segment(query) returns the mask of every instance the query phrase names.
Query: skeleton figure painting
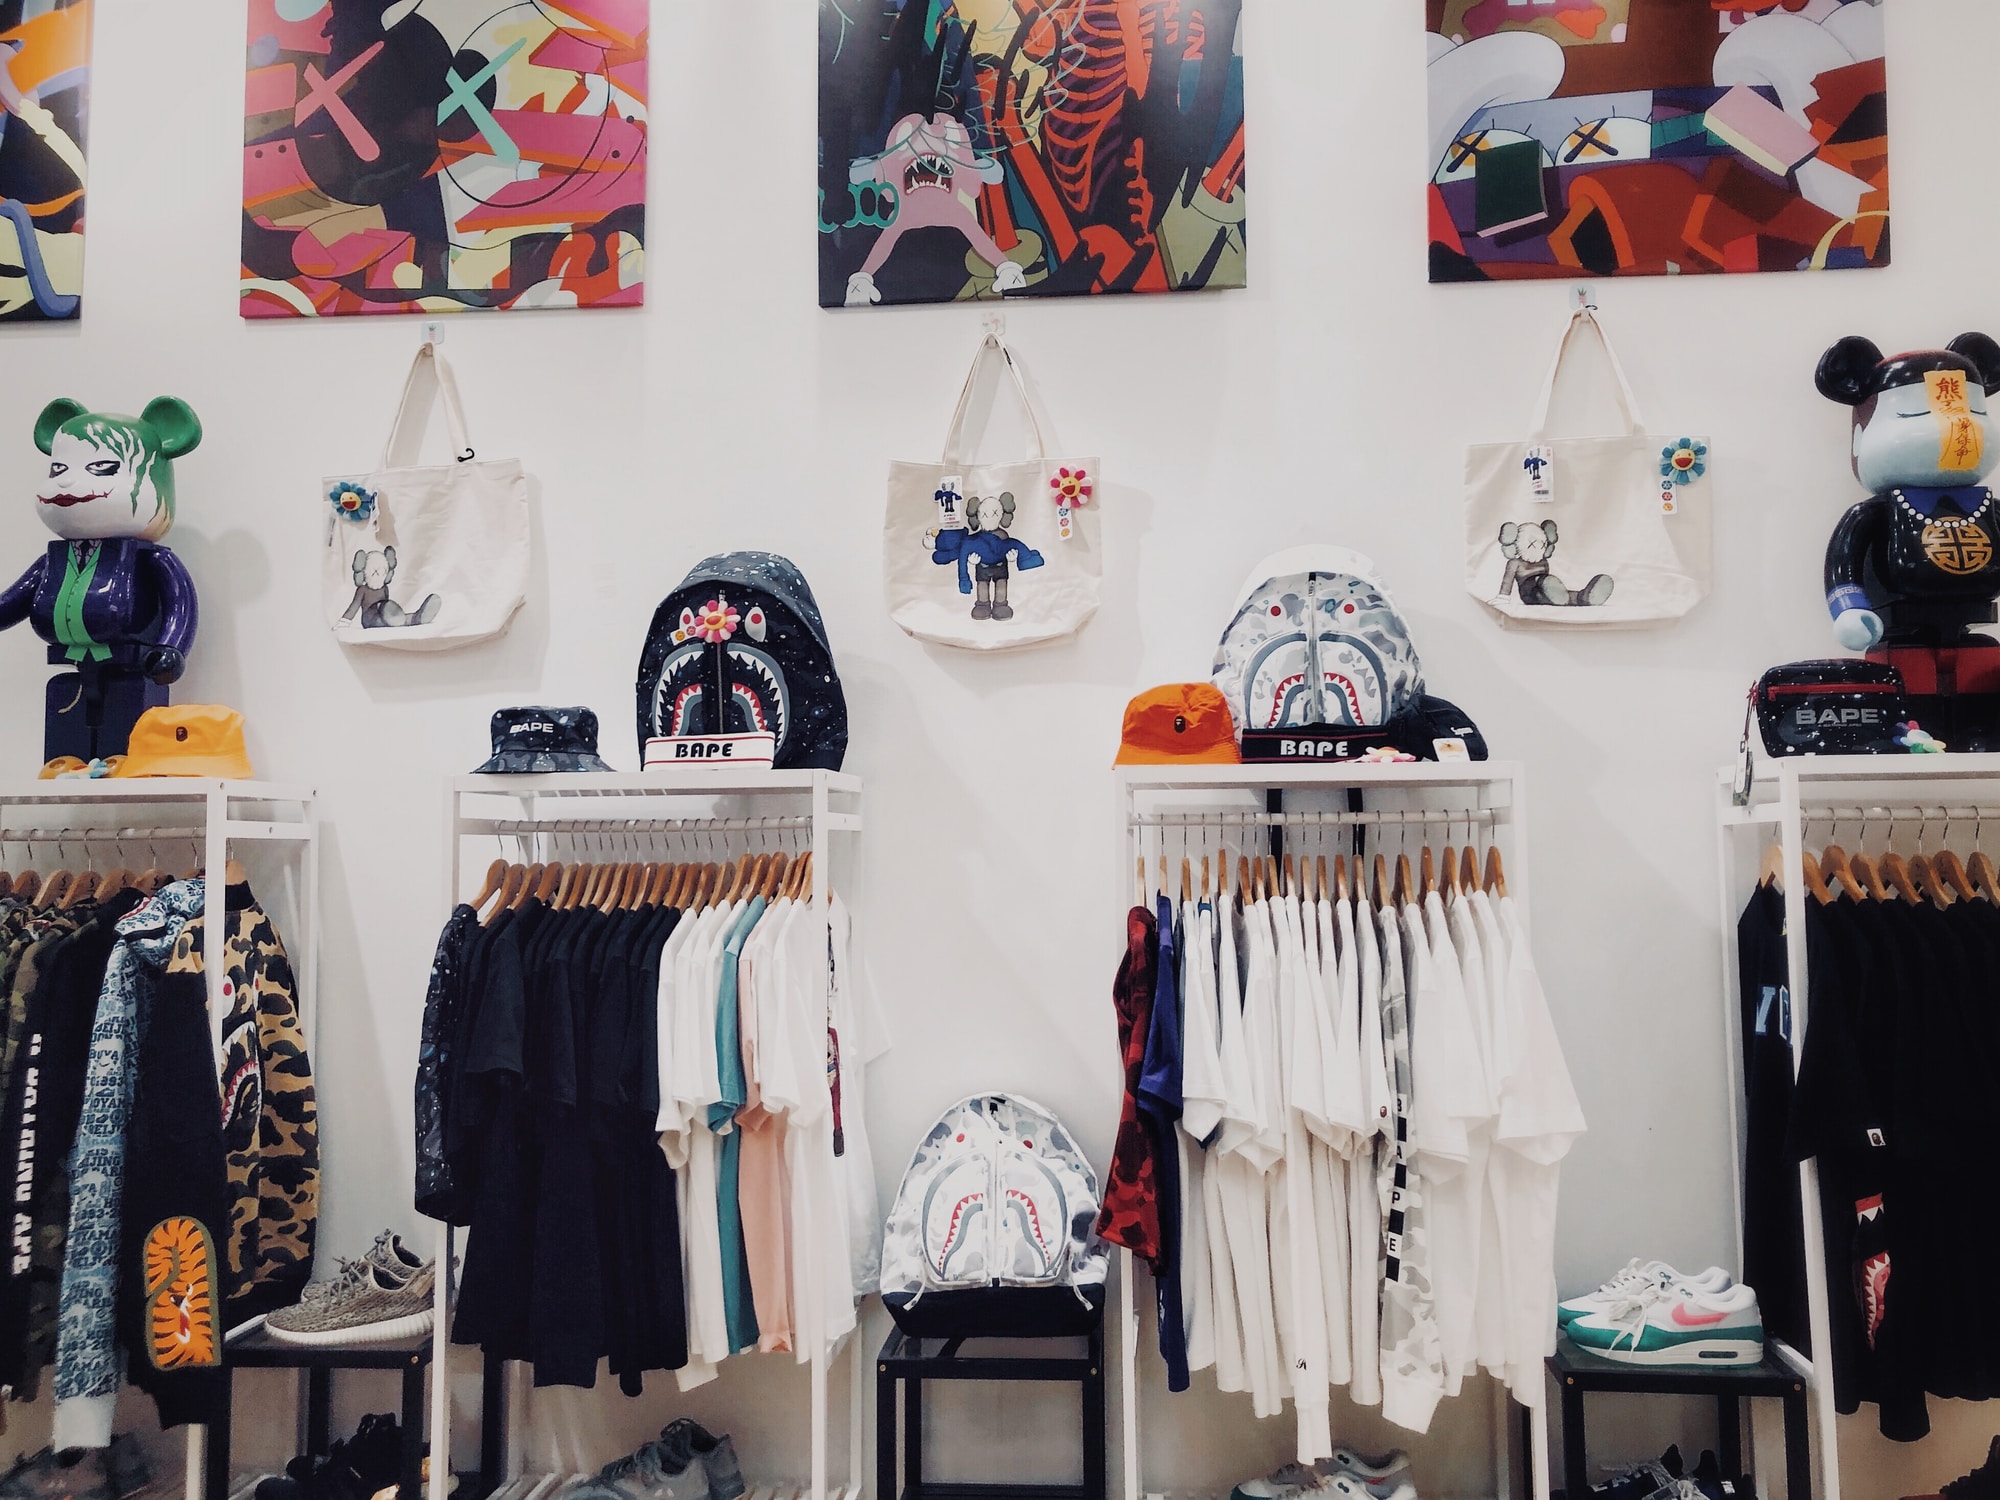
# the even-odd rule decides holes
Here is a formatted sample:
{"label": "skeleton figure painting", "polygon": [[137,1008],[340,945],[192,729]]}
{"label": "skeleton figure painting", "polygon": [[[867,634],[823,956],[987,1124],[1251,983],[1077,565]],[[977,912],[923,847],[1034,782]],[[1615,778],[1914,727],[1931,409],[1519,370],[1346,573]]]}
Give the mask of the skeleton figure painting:
{"label": "skeleton figure painting", "polygon": [[828,307],[1241,286],[1245,285],[1247,198],[1238,0],[818,0],[820,60],[819,216],[820,302]]}
{"label": "skeleton figure painting", "polygon": [[1888,119],[1882,0],[1426,0],[1429,270],[1433,282],[1877,268],[1890,260]]}
{"label": "skeleton figure painting", "polygon": [[643,300],[649,25],[646,0],[249,0],[239,304],[243,317],[316,317],[347,314],[638,305]]}

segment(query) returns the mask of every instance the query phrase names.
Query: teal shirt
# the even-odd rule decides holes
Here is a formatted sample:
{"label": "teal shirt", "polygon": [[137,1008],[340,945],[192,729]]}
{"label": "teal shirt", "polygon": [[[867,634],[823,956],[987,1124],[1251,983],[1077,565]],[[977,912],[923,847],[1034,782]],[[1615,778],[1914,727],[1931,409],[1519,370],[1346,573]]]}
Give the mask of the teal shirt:
{"label": "teal shirt", "polygon": [[759,1337],[740,1213],[739,1184],[741,1133],[734,1128],[735,1115],[747,1100],[747,1083],[741,1056],[738,973],[741,953],[749,935],[767,907],[762,895],[751,898],[736,920],[724,947],[717,1005],[716,1043],[721,1099],[709,1108],[708,1125],[719,1137],[717,1195],[725,1316],[732,1351],[739,1352],[756,1347]]}

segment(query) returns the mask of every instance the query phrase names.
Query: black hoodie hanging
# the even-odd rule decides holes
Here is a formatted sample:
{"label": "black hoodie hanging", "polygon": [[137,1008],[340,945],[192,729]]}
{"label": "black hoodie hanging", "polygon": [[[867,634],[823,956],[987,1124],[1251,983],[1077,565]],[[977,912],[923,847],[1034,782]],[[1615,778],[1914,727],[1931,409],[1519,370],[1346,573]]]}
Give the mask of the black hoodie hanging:
{"label": "black hoodie hanging", "polygon": [[841,769],[847,742],[846,704],[816,602],[800,571],[786,557],[764,552],[740,552],[708,558],[698,564],[656,610],[646,640],[637,677],[637,728],[642,764],[649,739],[767,732],[775,736],[774,769]]}

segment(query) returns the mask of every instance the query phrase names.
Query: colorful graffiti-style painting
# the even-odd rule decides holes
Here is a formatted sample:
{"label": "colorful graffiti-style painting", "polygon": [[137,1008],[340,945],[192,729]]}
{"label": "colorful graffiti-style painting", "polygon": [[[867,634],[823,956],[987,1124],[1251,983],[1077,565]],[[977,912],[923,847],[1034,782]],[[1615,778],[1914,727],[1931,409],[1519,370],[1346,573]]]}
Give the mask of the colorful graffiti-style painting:
{"label": "colorful graffiti-style painting", "polygon": [[819,275],[823,307],[1244,286],[1247,204],[1239,0],[820,0]]}
{"label": "colorful graffiti-style painting", "polygon": [[1885,267],[1890,259],[1889,178],[1882,0],[1427,0],[1430,278],[1437,282]]}
{"label": "colorful graffiti-style painting", "polygon": [[637,306],[643,297],[647,90],[648,0],[249,0],[240,307],[245,318],[469,310]]}
{"label": "colorful graffiti-style painting", "polygon": [[78,316],[82,288],[86,134],[92,0],[0,0],[0,322],[64,320]]}

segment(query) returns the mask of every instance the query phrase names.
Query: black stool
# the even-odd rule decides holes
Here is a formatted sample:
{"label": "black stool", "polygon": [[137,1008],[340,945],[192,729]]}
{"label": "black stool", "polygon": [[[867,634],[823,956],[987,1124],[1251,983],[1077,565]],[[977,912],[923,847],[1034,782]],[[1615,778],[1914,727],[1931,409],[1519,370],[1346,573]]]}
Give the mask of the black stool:
{"label": "black stool", "polygon": [[1741,1399],[1769,1397],[1783,1401],[1787,1500],[1812,1500],[1806,1381],[1768,1349],[1760,1364],[1709,1367],[1633,1365],[1607,1360],[1579,1349],[1567,1336],[1559,1336],[1557,1352],[1545,1362],[1559,1387],[1562,1406],[1565,1489],[1571,1500],[1588,1495],[1584,1407],[1585,1393],[1712,1396],[1717,1402],[1721,1430],[1719,1458],[1724,1476],[1734,1479],[1742,1470]]}
{"label": "black stool", "polygon": [[[878,1361],[876,1500],[1106,1500],[1107,1447],[1104,1342],[1101,1316],[1087,1334],[1087,1354],[1079,1359],[1040,1355],[960,1356],[963,1338],[928,1341],[936,1348],[926,1353],[925,1341],[893,1329],[883,1346]],[[1084,1479],[1080,1485],[927,1482],[923,1476],[923,1386],[930,1381],[1027,1382],[1072,1382],[1080,1386],[1083,1423]],[[902,1432],[903,1472],[898,1486],[898,1381],[907,1387],[907,1409]]]}

